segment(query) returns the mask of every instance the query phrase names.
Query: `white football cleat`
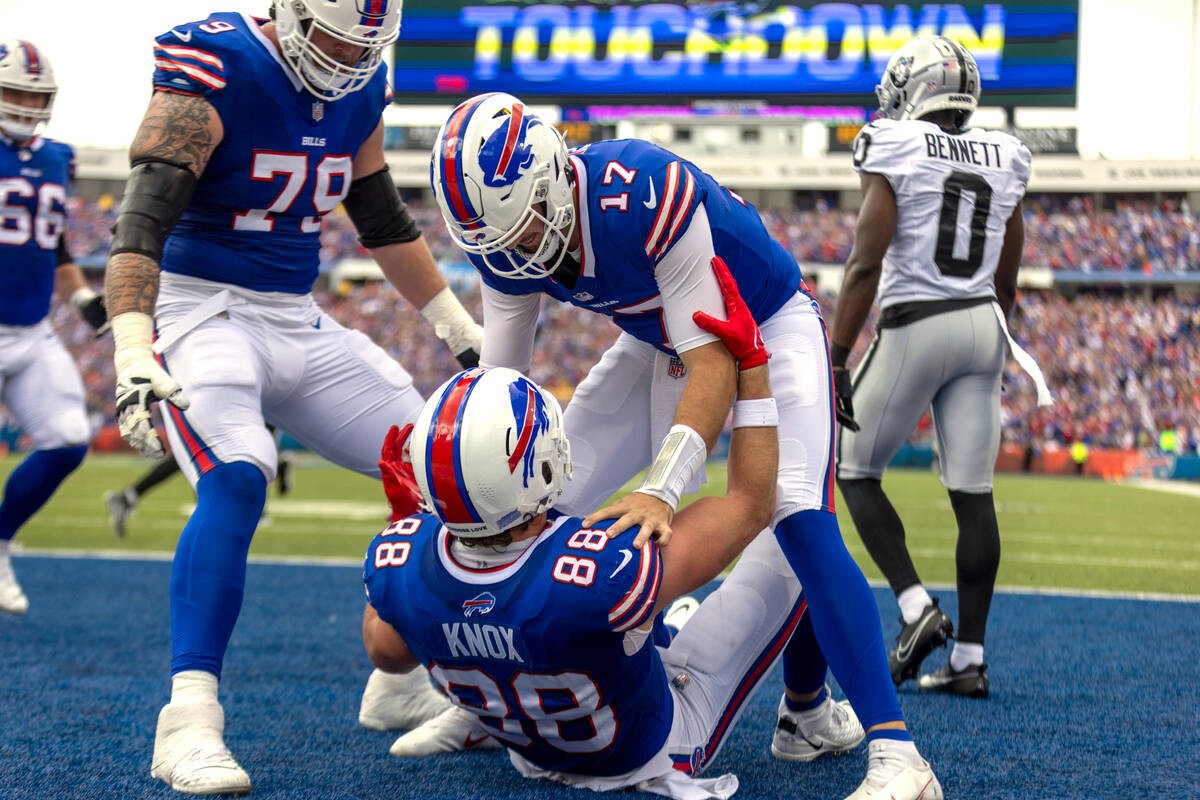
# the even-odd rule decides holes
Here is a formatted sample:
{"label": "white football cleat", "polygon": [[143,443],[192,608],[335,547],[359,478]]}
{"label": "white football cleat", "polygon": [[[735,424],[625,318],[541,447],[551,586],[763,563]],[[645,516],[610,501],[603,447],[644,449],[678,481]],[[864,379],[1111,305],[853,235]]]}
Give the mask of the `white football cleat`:
{"label": "white football cleat", "polygon": [[248,793],[252,787],[250,777],[235,760],[223,742],[224,714],[219,702],[197,702],[184,704],[166,704],[159,714],[150,776],[163,781],[176,790],[199,795],[240,795]]}
{"label": "white football cleat", "polygon": [[390,748],[390,754],[401,757],[413,757],[475,749],[492,749],[501,747],[500,743],[490,735],[488,730],[473,713],[456,706],[451,706],[440,714],[417,728],[397,738]]}
{"label": "white football cleat", "polygon": [[877,740],[870,742],[868,772],[865,780],[846,800],[944,800],[943,791],[929,764],[923,760],[915,766],[906,758],[888,754],[888,740]]}
{"label": "white football cleat", "polygon": [[865,737],[865,732],[848,701],[836,702],[828,695],[824,703],[830,706],[827,724],[823,728],[813,731],[804,731],[798,714],[787,709],[784,699],[779,700],[778,720],[770,750],[776,759],[807,762],[828,754],[841,755],[859,745]]}
{"label": "white football cleat", "polygon": [[420,666],[406,674],[394,674],[375,669],[369,677],[360,703],[359,722],[363,727],[380,730],[413,729],[443,712],[451,702],[433,686],[426,667]]}
{"label": "white football cleat", "polygon": [[17,580],[12,569],[10,558],[6,554],[0,557],[0,610],[15,615],[22,615],[28,610],[29,602]]}

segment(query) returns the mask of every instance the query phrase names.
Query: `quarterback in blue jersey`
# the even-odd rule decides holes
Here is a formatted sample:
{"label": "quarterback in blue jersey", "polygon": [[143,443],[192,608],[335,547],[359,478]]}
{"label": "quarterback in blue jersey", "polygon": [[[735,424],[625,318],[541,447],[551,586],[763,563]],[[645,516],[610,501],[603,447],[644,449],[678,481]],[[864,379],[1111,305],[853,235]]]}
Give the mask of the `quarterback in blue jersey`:
{"label": "quarterback in blue jersey", "polygon": [[177,790],[203,794],[249,792],[251,780],[225,746],[217,680],[243,596],[246,556],[278,459],[268,422],[286,430],[304,445],[346,468],[379,477],[373,449],[393,421],[414,418],[423,401],[406,370],[362,334],[340,326],[316,305],[310,291],[317,274],[321,217],[342,204],[385,276],[430,322],[464,364],[476,363],[481,331],[448,288],[386,170],[381,115],[390,98],[381,56],[399,35],[400,0],[275,0],[269,21],[231,12],[176,26],[155,39],[152,100],[131,146],[132,166],[109,254],[106,289],[115,342],[117,416],[123,438],[146,456],[161,456],[164,449],[151,424],[150,404],[160,400],[173,454],[196,489],[197,505],[178,542],[171,584],[172,698],[159,715],[151,773]]}
{"label": "quarterback in blue jersey", "polygon": [[[510,95],[494,93],[465,100],[448,117],[434,146],[430,177],[444,219],[455,242],[468,253],[483,279],[485,337],[481,365],[528,368],[541,294],[610,316],[624,332],[578,388],[564,416],[577,474],[558,506],[569,513],[587,514],[647,465],[644,484],[616,504],[621,524],[639,524],[641,540],[655,535],[666,546],[679,496],[702,474],[703,463],[726,418],[734,390],[734,370],[725,348],[692,321],[693,312],[721,313],[721,292],[707,264],[717,255],[727,264],[773,355],[773,389],[780,405],[780,489],[771,525],[808,598],[820,648],[867,731],[871,754],[867,777],[852,798],[919,797],[928,768],[909,737],[892,684],[873,594],[843,543],[833,506],[833,401],[828,344],[818,305],[808,294],[795,259],[770,237],[753,207],[692,164],[657,146],[633,140],[602,141],[569,152],[557,131]],[[803,709],[798,686],[814,656],[793,646],[784,655],[785,687],[771,751],[779,758],[794,759],[807,755],[794,718]]]}
{"label": "quarterback in blue jersey", "polygon": [[102,296],[87,286],[65,243],[67,189],[73,176],[74,154],[70,146],[38,135],[50,117],[57,88],[52,68],[44,53],[27,40],[0,40],[0,206],[3,210],[0,245],[0,400],[33,441],[33,451],[9,476],[0,505],[0,611],[22,615],[30,605],[12,571],[9,549],[16,532],[49,498],[60,484],[83,461],[90,435],[79,372],[47,321],[53,295],[72,303],[92,326],[99,329],[107,322]]}
{"label": "quarterback in blue jersey", "polygon": [[[557,400],[534,383],[509,368],[474,369],[449,380],[429,399],[414,425],[385,444],[384,457],[398,477],[408,472],[429,512],[400,516],[371,543],[363,570],[369,602],[364,618],[364,643],[375,665],[395,671],[425,663],[456,706],[423,727],[453,727],[455,717],[467,720],[467,733],[458,750],[490,739],[503,744],[520,773],[601,791],[635,787],[673,797],[729,797],[737,788],[736,776],[696,777],[716,755],[750,695],[806,612],[800,587],[771,533],[762,531],[773,509],[778,446],[775,409],[761,336],[730,278],[730,320],[700,319],[736,352],[739,374],[727,496],[700,500],[674,519],[672,547],[665,547],[620,522],[588,525],[578,517],[546,517],[571,474],[571,450]],[[707,582],[744,549],[744,554],[722,586],[701,604],[667,648],[653,646],[654,619],[674,598]],[[851,747],[864,733],[845,707],[837,718],[851,728]],[[407,753],[420,728],[398,740],[392,751]],[[388,491],[394,509],[402,505],[399,491]]]}

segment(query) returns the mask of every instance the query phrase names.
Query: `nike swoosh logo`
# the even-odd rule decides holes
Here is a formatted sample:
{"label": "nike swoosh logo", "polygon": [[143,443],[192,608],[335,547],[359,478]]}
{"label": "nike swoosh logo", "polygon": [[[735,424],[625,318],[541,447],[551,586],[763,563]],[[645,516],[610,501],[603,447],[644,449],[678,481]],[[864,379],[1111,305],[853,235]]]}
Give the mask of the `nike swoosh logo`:
{"label": "nike swoosh logo", "polygon": [[898,644],[897,653],[897,659],[901,661],[907,660],[915,643],[920,635],[929,624],[935,621],[935,617],[931,615],[917,628],[913,632],[908,639],[908,641],[901,640]]}
{"label": "nike swoosh logo", "polygon": [[655,191],[655,187],[651,179],[650,184],[651,192],[649,201],[644,202],[645,207],[649,209],[654,209],[657,204],[657,200]]}
{"label": "nike swoosh logo", "polygon": [[614,577],[618,573],[626,566],[632,557],[632,552],[627,549],[623,549],[620,551],[623,555],[622,560],[610,576],[610,579]]}
{"label": "nike swoosh logo", "polygon": [[487,734],[483,735],[478,738],[474,738],[472,734],[468,734],[464,743],[464,749],[470,749],[485,742],[489,737]]}
{"label": "nike swoosh logo", "polygon": [[192,31],[187,31],[186,33],[182,33],[174,29],[171,29],[171,33],[175,35],[178,39],[184,42],[190,42],[192,35]]}

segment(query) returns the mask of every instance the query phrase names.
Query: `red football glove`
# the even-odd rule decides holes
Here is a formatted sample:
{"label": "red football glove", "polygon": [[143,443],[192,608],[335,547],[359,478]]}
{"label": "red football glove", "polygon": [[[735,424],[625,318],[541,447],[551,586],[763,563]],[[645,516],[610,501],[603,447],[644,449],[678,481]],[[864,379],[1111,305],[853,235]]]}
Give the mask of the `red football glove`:
{"label": "red football glove", "polygon": [[766,349],[757,324],[738,291],[737,285],[728,268],[719,256],[714,256],[711,263],[723,296],[728,320],[720,320],[702,311],[694,312],[693,319],[697,326],[720,338],[737,361],[739,370],[745,370],[765,364],[770,355]]}
{"label": "red football glove", "polygon": [[391,523],[409,516],[419,511],[423,501],[407,450],[407,443],[413,429],[413,424],[409,423],[402,429],[395,425],[391,426],[381,450],[381,458],[378,463],[382,474],[382,481],[389,505],[392,511]]}

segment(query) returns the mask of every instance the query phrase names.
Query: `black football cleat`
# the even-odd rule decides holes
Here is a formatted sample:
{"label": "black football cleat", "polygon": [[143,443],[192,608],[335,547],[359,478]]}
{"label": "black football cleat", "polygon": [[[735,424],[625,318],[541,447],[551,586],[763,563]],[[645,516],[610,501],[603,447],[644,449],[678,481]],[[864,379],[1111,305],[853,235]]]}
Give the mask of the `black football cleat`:
{"label": "black football cleat", "polygon": [[958,672],[948,664],[934,672],[919,677],[918,688],[922,691],[935,691],[967,697],[980,698],[988,698],[989,690],[986,664],[970,665]]}
{"label": "black football cleat", "polygon": [[910,624],[903,624],[895,646],[889,654],[889,667],[893,681],[898,686],[906,680],[917,677],[921,663],[936,647],[944,647],[953,633],[953,625],[951,619],[938,607],[938,601],[935,597],[932,603],[924,609],[919,619]]}

